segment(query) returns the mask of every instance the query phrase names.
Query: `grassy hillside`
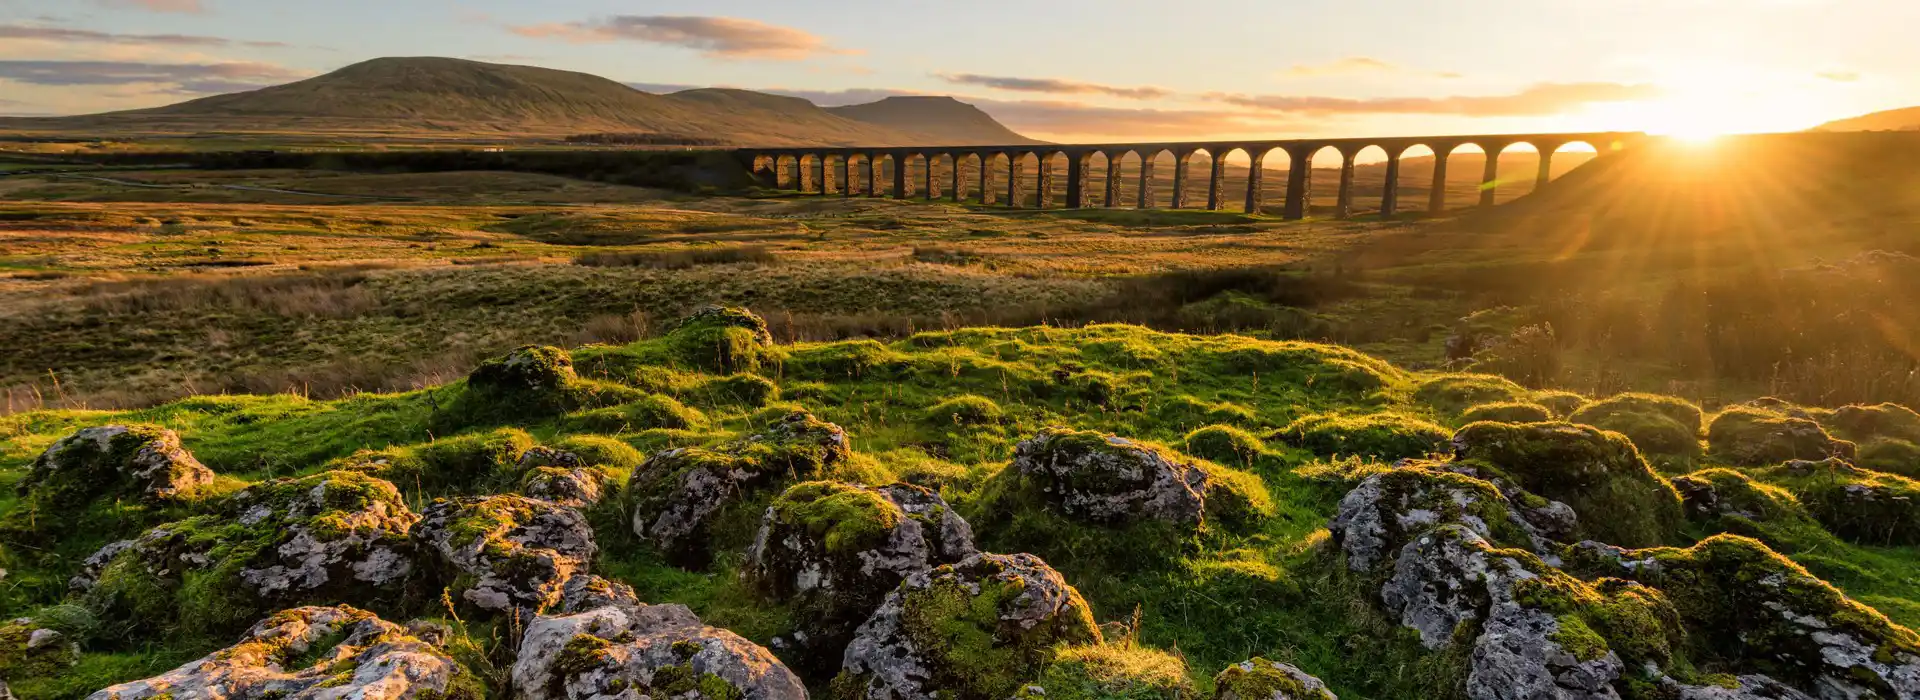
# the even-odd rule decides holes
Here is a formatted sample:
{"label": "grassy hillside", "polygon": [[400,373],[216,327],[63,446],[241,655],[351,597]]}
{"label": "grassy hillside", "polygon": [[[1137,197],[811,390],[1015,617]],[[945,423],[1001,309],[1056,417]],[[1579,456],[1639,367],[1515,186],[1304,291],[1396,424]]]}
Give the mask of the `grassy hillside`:
{"label": "grassy hillside", "polygon": [[709,139],[740,145],[901,145],[939,141],[933,135],[834,115],[804,100],[741,91],[697,90],[667,95],[648,94],[607,79],[583,73],[446,58],[382,58],[355,64],[315,78],[252,91],[212,96],[159,108],[73,117],[0,119],[0,130],[26,134],[80,134],[89,138],[219,134],[261,137],[319,137],[440,140],[550,138],[589,133],[641,133]]}
{"label": "grassy hillside", "polygon": [[1839,132],[1848,131],[1907,131],[1920,130],[1920,106],[1883,111],[1827,123],[1813,129],[1817,131]]}
{"label": "grassy hillside", "polygon": [[[1326,526],[1349,491],[1399,457],[1444,456],[1449,434],[1499,405],[1615,426],[1622,416],[1673,425],[1676,435],[1634,427],[1624,436],[1553,424],[1476,423],[1461,433],[1472,444],[1489,431],[1575,435],[1619,454],[1678,514],[1681,501],[1666,484],[1716,483],[1723,498],[1765,498],[1767,510],[1687,517],[1635,515],[1603,490],[1573,502],[1585,532],[1642,532],[1635,544],[1702,545],[1694,550],[1657,550],[1670,567],[1732,547],[1756,567],[1790,576],[1834,624],[1890,631],[1901,655],[1920,612],[1911,505],[1863,515],[1841,506],[1833,482],[1749,458],[1767,438],[1734,430],[1741,420],[1806,415],[1861,441],[1900,440],[1920,419],[1862,422],[1857,412],[1806,411],[1777,403],[1705,416],[1685,401],[1633,396],[1587,407],[1588,398],[1528,390],[1496,377],[1409,371],[1341,347],[1240,337],[1163,334],[1136,327],[965,329],[919,333],[901,340],[769,345],[695,324],[643,344],[581,348],[559,384],[522,396],[493,394],[481,377],[411,392],[317,402],[296,396],[205,396],[133,412],[47,411],[0,419],[0,479],[19,484],[38,453],[77,428],[120,423],[165,426],[218,477],[199,497],[162,508],[100,501],[59,520],[36,516],[40,491],[0,503],[0,556],[10,573],[0,612],[53,626],[82,645],[78,665],[10,675],[12,687],[30,697],[73,698],[107,684],[150,675],[220,647],[261,613],[245,594],[201,595],[225,584],[215,569],[189,569],[186,586],[131,590],[132,570],[109,569],[89,593],[68,593],[67,581],[96,547],[170,520],[212,539],[237,537],[219,496],[264,480],[345,470],[392,481],[405,508],[420,512],[440,496],[510,491],[517,456],[535,444],[590,451],[613,491],[586,511],[600,545],[591,570],[634,587],[645,602],[685,602],[706,621],[765,645],[792,630],[797,610],[765,597],[737,572],[768,503],[790,484],[813,477],[876,485],[902,480],[934,489],[970,520],[981,550],[1036,553],[1062,572],[1108,629],[1108,641],[1083,652],[1152,663],[1096,669],[1109,683],[1163,681],[1208,692],[1219,670],[1253,656],[1287,661],[1323,679],[1343,698],[1463,697],[1467,682],[1464,650],[1429,652],[1378,603],[1376,574],[1354,570]],[[1051,426],[1118,434],[1206,472],[1244,501],[1212,491],[1204,524],[1190,532],[1152,522],[1089,524],[1021,495],[1022,477],[1008,463],[1017,443]],[[785,476],[729,499],[702,541],[714,554],[711,564],[674,563],[631,530],[629,513],[657,495],[642,455],[697,445],[713,448],[761,431],[797,410],[846,428],[853,451],[827,469]],[[1724,645],[1702,596],[1740,596],[1737,582],[1651,580],[1639,595],[1682,606],[1680,616],[1644,629],[1601,626],[1587,642],[1628,655],[1655,654],[1666,673],[1702,682],[1764,670],[1807,684],[1761,652]],[[517,638],[515,622],[460,601],[471,580],[426,576],[398,593],[351,600],[390,619],[435,618],[451,625],[459,659],[501,696]],[[1462,453],[1450,464],[1517,475],[1535,489],[1557,468],[1576,474],[1586,452],[1528,453],[1517,444],[1513,455]],[[1576,565],[1569,547],[1566,573],[1550,574],[1577,596],[1616,595]],[[1070,683],[1072,669],[1043,665],[996,668],[1025,682]],[[1431,464],[1391,470],[1475,490],[1495,488],[1473,477],[1434,475]],[[1875,487],[1910,495],[1920,484],[1876,472]],[[827,687],[832,672],[808,677],[819,697],[843,697]],[[1675,635],[1653,653],[1633,634]],[[1916,474],[1920,463],[1894,460],[1882,468]],[[1627,698],[1659,697],[1624,679]]]}
{"label": "grassy hillside", "polygon": [[1012,131],[978,108],[945,96],[895,96],[867,104],[828,108],[831,113],[848,118],[901,130],[928,134],[938,137],[943,145],[1011,145],[1040,143]]}

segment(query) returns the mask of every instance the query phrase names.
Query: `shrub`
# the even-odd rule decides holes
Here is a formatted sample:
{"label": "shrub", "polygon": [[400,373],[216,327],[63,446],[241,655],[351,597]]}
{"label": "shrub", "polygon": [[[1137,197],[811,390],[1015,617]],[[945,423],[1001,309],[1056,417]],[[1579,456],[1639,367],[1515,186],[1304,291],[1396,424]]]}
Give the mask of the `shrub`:
{"label": "shrub", "polygon": [[1447,429],[1420,419],[1396,413],[1381,413],[1360,416],[1316,415],[1301,418],[1268,438],[1324,456],[1356,456],[1390,460],[1424,457],[1444,452],[1452,433]]}
{"label": "shrub", "polygon": [[1465,423],[1485,421],[1512,423],[1521,423],[1542,422],[1551,420],[1551,414],[1548,409],[1537,404],[1518,402],[1502,402],[1473,406],[1461,414],[1460,420]]}

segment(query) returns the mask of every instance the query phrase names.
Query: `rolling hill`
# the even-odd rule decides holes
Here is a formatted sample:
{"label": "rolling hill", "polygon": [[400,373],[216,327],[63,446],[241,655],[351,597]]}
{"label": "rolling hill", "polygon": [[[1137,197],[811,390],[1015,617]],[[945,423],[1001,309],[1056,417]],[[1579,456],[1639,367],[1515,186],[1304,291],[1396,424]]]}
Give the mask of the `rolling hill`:
{"label": "rolling hill", "polygon": [[[313,78],[258,90],[205,97],[165,107],[72,117],[0,119],[0,131],[118,137],[183,135],[310,136],[371,139],[548,138],[595,132],[632,132],[691,137],[742,145],[916,145],[953,143],[953,134],[909,129],[901,121],[870,120],[830,112],[802,99],[739,90],[699,89],[664,95],[649,94],[608,79],[584,73],[447,58],[382,58],[362,62]],[[986,118],[987,122],[1007,134],[1013,133]]]}
{"label": "rolling hill", "polygon": [[1815,128],[1814,131],[1911,131],[1920,130],[1920,107],[1905,108],[1883,111],[1827,123]]}
{"label": "rolling hill", "polygon": [[987,144],[1008,145],[1040,143],[1011,130],[977,107],[946,96],[895,96],[873,103],[827,108],[828,112],[839,116],[898,129],[931,134],[945,138],[944,143],[955,145]]}

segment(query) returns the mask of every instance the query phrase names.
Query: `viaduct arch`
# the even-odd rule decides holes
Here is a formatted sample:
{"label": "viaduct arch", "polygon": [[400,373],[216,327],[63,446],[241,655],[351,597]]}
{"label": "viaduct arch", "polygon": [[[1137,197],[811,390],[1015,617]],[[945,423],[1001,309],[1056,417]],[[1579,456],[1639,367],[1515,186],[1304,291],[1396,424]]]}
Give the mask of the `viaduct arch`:
{"label": "viaduct arch", "polygon": [[[1372,147],[1386,154],[1386,178],[1378,214],[1390,218],[1407,208],[1401,197],[1401,164],[1419,146],[1431,150],[1435,164],[1425,209],[1435,214],[1445,210],[1449,161],[1457,149],[1471,145],[1487,154],[1479,188],[1479,206],[1494,205],[1501,153],[1523,143],[1539,153],[1536,188],[1550,181],[1553,154],[1568,144],[1585,143],[1603,157],[1634,147],[1648,137],[1641,132],[1594,132],[1580,133],[1474,135],[1296,140],[996,146],[748,148],[734,152],[764,185],[818,194],[964,201],[970,188],[982,203],[1016,207],[1053,208],[1056,171],[1065,166],[1064,208],[1120,207],[1123,189],[1129,187],[1121,164],[1130,156],[1140,163],[1134,177],[1134,207],[1155,208],[1155,161],[1164,153],[1176,164],[1172,178],[1172,208],[1224,209],[1228,201],[1240,200],[1249,213],[1265,208],[1265,165],[1281,154],[1288,164],[1283,218],[1300,220],[1310,215],[1315,185],[1314,158],[1329,148],[1340,157],[1335,216],[1354,216],[1355,157]],[[1245,153],[1252,165],[1243,192],[1226,191],[1226,154]],[[1090,190],[1097,154],[1105,158],[1104,192]],[[1203,173],[1189,173],[1189,166],[1197,154],[1206,154],[1211,164]],[[961,182],[962,163],[974,166],[978,183]],[[935,180],[936,164],[946,177]],[[1030,167],[1037,182],[1026,182]],[[919,177],[909,178],[910,165]]]}

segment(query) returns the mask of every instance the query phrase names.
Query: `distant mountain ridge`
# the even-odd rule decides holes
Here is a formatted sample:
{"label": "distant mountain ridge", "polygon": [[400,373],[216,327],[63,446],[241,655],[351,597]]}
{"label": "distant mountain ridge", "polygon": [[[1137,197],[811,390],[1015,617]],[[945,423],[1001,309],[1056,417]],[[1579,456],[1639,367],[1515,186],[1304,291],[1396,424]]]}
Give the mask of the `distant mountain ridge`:
{"label": "distant mountain ridge", "polygon": [[164,107],[68,117],[0,119],[0,131],[81,133],[105,136],[225,134],[338,136],[348,138],[547,138],[599,132],[652,133],[721,141],[740,146],[867,145],[882,146],[1030,143],[975,108],[957,101],[917,104],[909,119],[898,105],[876,104],[826,110],[804,99],[741,90],[709,88],[654,95],[593,74],[447,58],[375,58],[306,80],[244,92],[210,96]]}

